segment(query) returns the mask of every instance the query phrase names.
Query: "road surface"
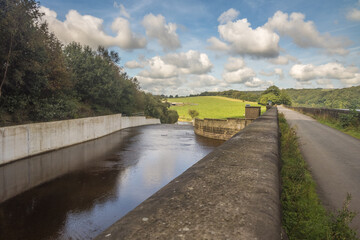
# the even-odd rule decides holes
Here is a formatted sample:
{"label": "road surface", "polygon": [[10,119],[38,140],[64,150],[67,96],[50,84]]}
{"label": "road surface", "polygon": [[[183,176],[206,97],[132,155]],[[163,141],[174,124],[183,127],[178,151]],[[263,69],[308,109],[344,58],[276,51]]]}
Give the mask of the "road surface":
{"label": "road surface", "polygon": [[352,137],[339,131],[319,123],[310,117],[288,109],[279,105],[278,110],[283,113],[289,124],[296,129],[297,134],[299,138],[300,148],[302,154],[309,167],[314,179],[317,184],[317,190],[321,200],[327,209],[332,210],[341,208],[348,192],[352,195],[350,209],[358,213],[353,222],[352,226],[360,237],[360,140]]}

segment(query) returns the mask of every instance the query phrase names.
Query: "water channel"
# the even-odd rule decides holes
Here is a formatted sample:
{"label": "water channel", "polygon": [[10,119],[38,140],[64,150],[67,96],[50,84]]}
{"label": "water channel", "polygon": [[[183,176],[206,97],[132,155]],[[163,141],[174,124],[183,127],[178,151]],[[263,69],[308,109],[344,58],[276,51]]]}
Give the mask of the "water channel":
{"label": "water channel", "polygon": [[45,239],[92,239],[147,198],[206,155],[224,142],[196,136],[191,125],[152,125],[126,129],[99,139],[59,150],[25,159],[0,167],[0,202],[5,201],[0,204],[0,239],[32,239],[36,240]]}

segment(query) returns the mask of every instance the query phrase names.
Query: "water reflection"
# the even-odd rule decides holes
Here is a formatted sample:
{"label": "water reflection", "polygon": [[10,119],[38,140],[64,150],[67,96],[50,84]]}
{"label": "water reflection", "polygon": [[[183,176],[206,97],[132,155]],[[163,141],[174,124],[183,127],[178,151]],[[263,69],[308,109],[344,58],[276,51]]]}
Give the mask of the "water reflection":
{"label": "water reflection", "polygon": [[[35,176],[42,176],[35,179],[48,179],[57,178],[23,193],[5,202],[0,205],[0,239],[91,239],[139,204],[208,153],[222,142],[195,136],[192,126],[168,125],[156,125],[127,129],[98,140],[62,150],[63,153],[51,153],[48,157],[42,156],[17,162],[13,166],[7,165],[0,169],[1,177],[10,183],[5,192],[14,192],[11,188],[23,188],[41,180],[30,180]],[[40,173],[33,173],[34,166],[38,166]],[[12,168],[11,175],[6,169]],[[46,165],[50,171],[45,173]],[[57,154],[64,157],[53,157]],[[19,182],[22,187],[16,187]]]}

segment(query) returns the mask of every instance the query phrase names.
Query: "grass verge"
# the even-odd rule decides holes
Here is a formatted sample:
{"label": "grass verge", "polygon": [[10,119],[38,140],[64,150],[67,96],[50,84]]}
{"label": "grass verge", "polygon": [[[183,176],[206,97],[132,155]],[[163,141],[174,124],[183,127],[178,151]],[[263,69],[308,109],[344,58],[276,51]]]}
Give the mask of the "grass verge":
{"label": "grass verge", "polygon": [[298,146],[297,137],[294,129],[290,128],[285,119],[283,114],[279,114],[279,124],[281,132],[281,158],[282,164],[281,173],[282,189],[281,200],[283,211],[283,226],[290,240],[291,239],[348,239],[350,240],[357,239],[356,232],[349,227],[349,224],[356,215],[347,209],[351,196],[345,200],[343,208],[335,213],[331,213],[327,212],[320,202],[316,192],[316,188],[315,183],[303,159]]}
{"label": "grass verge", "polygon": [[323,124],[338,130],[354,137],[360,139],[360,127],[351,126],[343,127],[340,121],[338,121],[332,118],[328,118],[319,116],[315,116],[310,114],[306,114],[308,115],[315,119],[319,122]]}
{"label": "grass verge", "polygon": [[[192,119],[187,111],[191,110],[196,110],[199,114],[198,118],[202,119],[205,118],[214,118],[218,119],[233,118],[244,118],[246,104],[250,104],[252,106],[261,106],[254,102],[249,102],[241,100],[217,96],[200,96],[198,97],[174,98],[168,99],[167,98],[168,102],[179,102],[185,104],[182,106],[171,106],[170,109],[178,112],[180,121],[191,121]],[[261,110],[264,112],[266,111],[266,107],[262,106]]]}

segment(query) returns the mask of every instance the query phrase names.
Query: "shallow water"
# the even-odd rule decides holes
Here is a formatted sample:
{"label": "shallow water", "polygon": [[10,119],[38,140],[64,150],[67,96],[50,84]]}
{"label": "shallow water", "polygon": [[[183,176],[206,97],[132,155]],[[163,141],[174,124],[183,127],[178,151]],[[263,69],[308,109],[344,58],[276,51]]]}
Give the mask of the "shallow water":
{"label": "shallow water", "polygon": [[153,125],[126,129],[103,138],[45,154],[22,160],[0,167],[0,196],[18,195],[0,204],[0,239],[92,239],[147,198],[206,155],[223,142],[196,136],[191,125]]}

